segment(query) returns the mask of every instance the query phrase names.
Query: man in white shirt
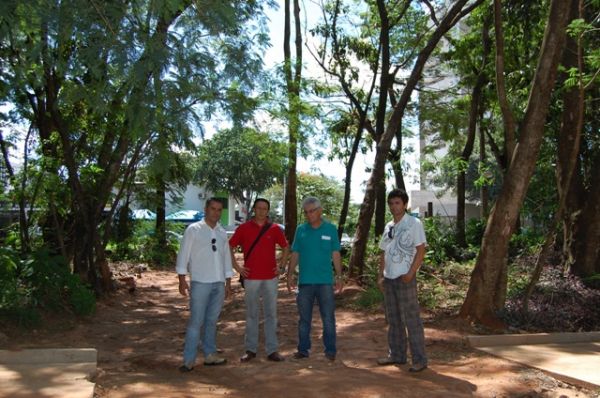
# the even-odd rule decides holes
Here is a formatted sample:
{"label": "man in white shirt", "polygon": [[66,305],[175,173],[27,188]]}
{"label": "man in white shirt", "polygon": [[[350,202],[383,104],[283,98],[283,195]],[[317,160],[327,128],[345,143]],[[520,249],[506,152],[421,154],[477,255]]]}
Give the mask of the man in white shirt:
{"label": "man in white shirt", "polygon": [[385,307],[388,323],[388,337],[389,353],[387,357],[378,359],[377,364],[382,365],[405,364],[407,360],[407,331],[412,361],[411,372],[419,372],[427,368],[427,358],[425,352],[425,343],[424,332],[417,295],[416,275],[425,255],[426,238],[421,221],[407,213],[408,195],[404,190],[394,189],[388,194],[387,201],[393,220],[386,225],[385,230],[380,242],[381,255],[378,284],[384,295]]}
{"label": "man in white shirt", "polygon": [[[184,296],[190,295],[190,318],[187,325],[183,358],[183,365],[178,369],[182,372],[188,372],[192,370],[195,363],[202,329],[204,333],[202,340],[202,349],[205,357],[203,365],[220,365],[226,363],[226,359],[217,356],[216,339],[217,322],[224,302],[225,296],[230,294],[230,281],[233,274],[229,247],[226,232],[220,225],[219,221],[224,205],[216,198],[211,198],[206,201],[204,219],[188,226],[183,237],[177,259],[176,270],[179,280],[179,292]],[[191,286],[187,282],[186,277],[189,273]]]}

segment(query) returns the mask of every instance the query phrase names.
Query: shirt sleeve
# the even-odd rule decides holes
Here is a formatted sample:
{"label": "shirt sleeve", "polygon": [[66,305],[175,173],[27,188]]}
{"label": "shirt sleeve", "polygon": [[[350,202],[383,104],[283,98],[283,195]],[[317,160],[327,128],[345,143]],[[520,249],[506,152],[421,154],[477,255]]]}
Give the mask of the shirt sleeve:
{"label": "shirt sleeve", "polygon": [[242,225],[241,225],[237,227],[232,236],[229,240],[229,246],[232,248],[234,248],[240,245],[241,245],[240,239],[241,233]]}
{"label": "shirt sleeve", "polygon": [[179,252],[177,256],[176,266],[176,270],[177,274],[182,275],[187,275],[189,272],[189,266],[188,268],[191,253],[191,249],[193,244],[193,231],[189,228],[187,228],[184,233],[180,246]]}
{"label": "shirt sleeve", "polygon": [[422,222],[418,219],[415,220],[417,221],[415,224],[413,228],[413,232],[415,239],[415,247],[424,244],[426,245],[427,243]]}
{"label": "shirt sleeve", "polygon": [[330,229],[331,229],[332,247],[332,251],[338,251],[338,253],[341,249],[341,246],[337,231],[337,229],[332,223]]}
{"label": "shirt sleeve", "polygon": [[231,278],[233,275],[232,262],[231,254],[230,250],[224,250],[223,258],[224,266],[224,270],[225,278]]}
{"label": "shirt sleeve", "polygon": [[279,225],[275,224],[274,224],[272,228],[274,228],[275,240],[278,245],[282,248],[289,246],[289,245],[285,236]]}

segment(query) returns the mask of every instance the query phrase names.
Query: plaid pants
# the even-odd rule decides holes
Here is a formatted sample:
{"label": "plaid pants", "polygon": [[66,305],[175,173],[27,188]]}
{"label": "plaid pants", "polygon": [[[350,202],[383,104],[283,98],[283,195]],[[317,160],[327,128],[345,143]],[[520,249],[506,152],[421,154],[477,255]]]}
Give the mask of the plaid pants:
{"label": "plaid pants", "polygon": [[391,358],[399,362],[405,362],[407,357],[407,331],[413,365],[427,365],[427,358],[425,352],[425,341],[423,325],[420,316],[420,310],[417,297],[417,291],[416,278],[413,278],[411,282],[405,284],[399,277],[395,279],[384,279],[384,289],[385,307],[388,324],[388,334],[389,354]]}

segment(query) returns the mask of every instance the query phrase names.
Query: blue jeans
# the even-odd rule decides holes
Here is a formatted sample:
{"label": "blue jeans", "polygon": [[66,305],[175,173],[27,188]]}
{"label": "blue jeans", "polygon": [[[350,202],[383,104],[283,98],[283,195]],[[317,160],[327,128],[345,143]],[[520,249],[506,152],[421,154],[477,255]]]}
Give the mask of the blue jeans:
{"label": "blue jeans", "polygon": [[201,330],[205,331],[202,340],[202,347],[205,357],[216,352],[216,331],[218,318],[220,314],[224,300],[225,294],[225,287],[223,282],[206,283],[196,282],[192,281],[190,291],[190,316],[186,331],[183,359],[184,364],[190,368],[194,366],[200,341]]}
{"label": "blue jeans", "polygon": [[267,355],[278,351],[277,326],[277,308],[278,286],[278,277],[268,280],[259,280],[245,279],[246,328],[245,335],[245,349],[256,354],[258,346],[259,324],[260,307],[261,295],[262,299],[264,318],[265,350]]}
{"label": "blue jeans", "polygon": [[323,342],[325,349],[324,351],[326,355],[336,355],[336,334],[335,311],[335,302],[333,285],[329,284],[302,284],[298,286],[297,305],[299,314],[298,333],[299,338],[298,351],[299,352],[308,356],[311,348],[310,334],[311,330],[313,306],[316,298],[319,308],[323,327]]}

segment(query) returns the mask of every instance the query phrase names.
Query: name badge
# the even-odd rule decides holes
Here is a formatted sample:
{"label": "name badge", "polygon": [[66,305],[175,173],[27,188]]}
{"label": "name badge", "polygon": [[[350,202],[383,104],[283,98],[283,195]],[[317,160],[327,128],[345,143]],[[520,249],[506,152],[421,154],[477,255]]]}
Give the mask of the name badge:
{"label": "name badge", "polygon": [[331,240],[331,237],[330,236],[322,235],[322,240]]}

